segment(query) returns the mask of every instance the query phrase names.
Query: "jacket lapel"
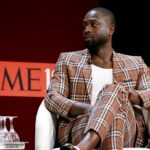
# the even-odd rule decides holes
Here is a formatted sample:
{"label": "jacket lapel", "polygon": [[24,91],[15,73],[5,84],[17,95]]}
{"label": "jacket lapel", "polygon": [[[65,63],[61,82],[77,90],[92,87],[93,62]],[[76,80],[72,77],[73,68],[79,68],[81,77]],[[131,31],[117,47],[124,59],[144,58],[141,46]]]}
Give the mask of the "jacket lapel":
{"label": "jacket lapel", "polygon": [[81,59],[82,64],[82,68],[84,77],[85,85],[86,83],[86,88],[89,98],[90,102],[92,98],[92,77],[91,62],[90,64],[91,60],[91,56],[88,50],[86,49],[82,55],[82,61]]}
{"label": "jacket lapel", "polygon": [[132,80],[129,74],[129,72],[126,67],[125,64],[124,55],[122,55],[118,53],[115,53],[113,50],[113,80],[115,83],[120,82],[127,82]]}

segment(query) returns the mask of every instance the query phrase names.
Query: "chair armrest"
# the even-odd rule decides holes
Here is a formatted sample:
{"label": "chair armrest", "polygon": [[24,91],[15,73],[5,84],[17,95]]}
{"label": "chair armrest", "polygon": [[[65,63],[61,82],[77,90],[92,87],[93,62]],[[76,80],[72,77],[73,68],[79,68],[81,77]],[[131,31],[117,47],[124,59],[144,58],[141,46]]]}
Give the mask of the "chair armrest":
{"label": "chair armrest", "polygon": [[48,150],[53,149],[55,144],[56,130],[56,116],[47,110],[44,103],[44,100],[43,100],[40,105],[37,112],[36,116],[35,127],[35,150]]}

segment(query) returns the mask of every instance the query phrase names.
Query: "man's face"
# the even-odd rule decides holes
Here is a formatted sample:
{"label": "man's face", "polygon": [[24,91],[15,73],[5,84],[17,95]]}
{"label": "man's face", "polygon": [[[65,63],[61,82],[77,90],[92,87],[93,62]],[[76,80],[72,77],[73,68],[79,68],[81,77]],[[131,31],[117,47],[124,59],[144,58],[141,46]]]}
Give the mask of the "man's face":
{"label": "man's face", "polygon": [[103,45],[109,41],[110,33],[110,18],[106,16],[105,17],[102,13],[94,11],[90,11],[89,14],[88,12],[84,18],[83,23],[83,32],[84,42],[87,49],[88,47],[88,49],[93,51],[94,50]]}

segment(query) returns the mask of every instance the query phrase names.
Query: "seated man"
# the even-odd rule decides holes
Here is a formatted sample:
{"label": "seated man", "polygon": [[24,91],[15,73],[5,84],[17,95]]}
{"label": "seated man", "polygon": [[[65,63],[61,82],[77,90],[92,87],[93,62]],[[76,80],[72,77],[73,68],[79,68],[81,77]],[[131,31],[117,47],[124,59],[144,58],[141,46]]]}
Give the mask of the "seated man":
{"label": "seated man", "polygon": [[124,147],[143,147],[146,145],[145,134],[145,125],[142,112],[140,108],[145,107],[143,108],[150,109],[150,74],[145,63],[143,61],[141,57],[136,56],[132,56],[116,53],[112,47],[112,39],[115,28],[115,18],[112,12],[102,7],[98,7],[88,11],[83,20],[83,36],[86,49],[80,51],[64,53],[61,54],[56,64],[55,70],[45,99],[45,105],[47,109],[58,116],[57,133],[57,137],[56,144],[61,146],[61,149],[71,149],[90,150],[100,148],[104,150],[117,149],[121,149]]}

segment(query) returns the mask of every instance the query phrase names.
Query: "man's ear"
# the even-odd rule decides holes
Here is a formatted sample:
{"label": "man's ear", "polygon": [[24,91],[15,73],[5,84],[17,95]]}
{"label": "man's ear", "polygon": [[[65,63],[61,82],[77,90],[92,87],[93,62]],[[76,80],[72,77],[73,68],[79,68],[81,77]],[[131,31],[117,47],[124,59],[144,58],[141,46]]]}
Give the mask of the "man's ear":
{"label": "man's ear", "polygon": [[110,28],[110,35],[114,35],[113,34],[115,30],[115,25],[111,25]]}

